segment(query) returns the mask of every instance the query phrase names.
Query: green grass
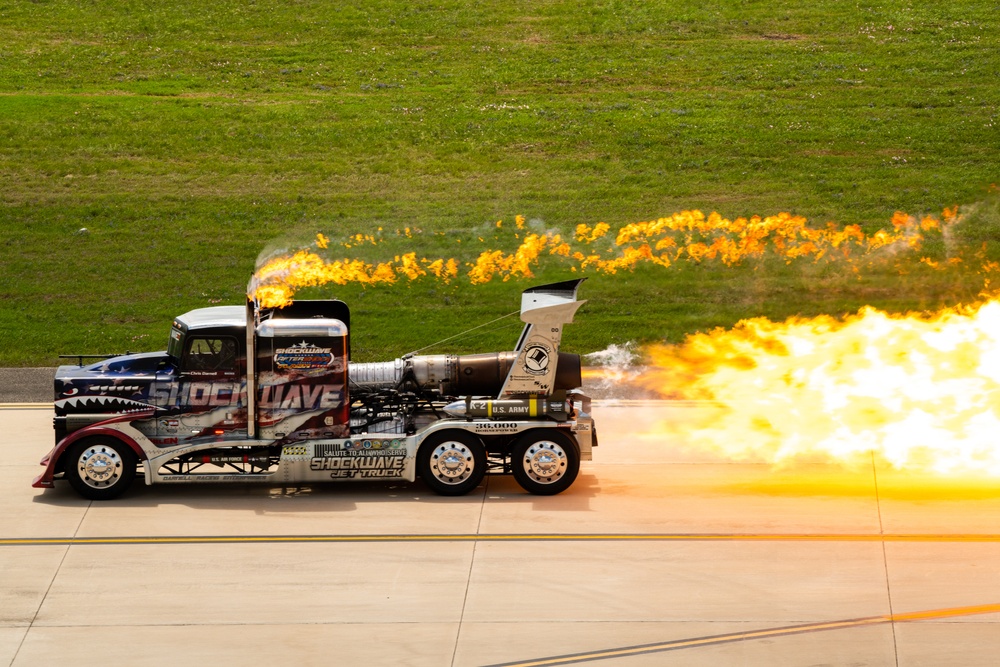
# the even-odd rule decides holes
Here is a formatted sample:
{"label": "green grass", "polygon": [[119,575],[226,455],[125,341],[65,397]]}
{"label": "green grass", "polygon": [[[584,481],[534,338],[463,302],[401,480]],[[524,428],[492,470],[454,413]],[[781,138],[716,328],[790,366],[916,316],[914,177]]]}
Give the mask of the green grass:
{"label": "green grass", "polygon": [[[172,315],[214,303],[239,303],[258,254],[268,248],[298,246],[320,231],[335,239],[378,228],[424,230],[416,239],[385,244],[385,252],[444,250],[438,231],[469,236],[517,213],[569,234],[577,223],[623,225],[697,207],[731,217],[791,210],[817,223],[859,224],[869,231],[888,226],[894,210],[938,214],[944,206],[981,203],[961,226],[968,254],[987,244],[986,258],[999,257],[996,196],[988,190],[1000,175],[1000,17],[990,2],[676,2],[274,2],[0,2],[0,365],[53,365],[58,354],[162,349]],[[913,263],[873,262],[858,279],[833,266],[770,261],[731,269],[714,262],[591,278],[582,292],[590,300],[565,338],[568,350],[588,351],[629,340],[680,340],[683,334],[749,317],[848,313],[867,303],[892,310],[927,309],[977,298],[985,278],[975,267],[936,271]],[[516,309],[520,291],[534,280],[472,286],[466,283],[331,287],[308,293],[348,300],[355,312],[353,350],[359,359],[382,359],[417,348]],[[455,349],[486,350],[513,344],[516,325],[485,336]],[[540,268],[538,280],[570,278],[562,269]]]}

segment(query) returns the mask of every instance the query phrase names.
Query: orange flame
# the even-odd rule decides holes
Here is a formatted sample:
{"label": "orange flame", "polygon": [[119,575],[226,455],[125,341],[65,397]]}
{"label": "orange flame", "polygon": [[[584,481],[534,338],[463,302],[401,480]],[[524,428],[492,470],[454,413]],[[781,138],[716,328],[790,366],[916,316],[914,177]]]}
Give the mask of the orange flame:
{"label": "orange flame", "polygon": [[775,323],[763,318],[741,321],[735,328],[692,335],[680,346],[656,346],[646,349],[651,365],[635,381],[665,397],[716,400],[721,412],[691,436],[700,445],[735,460],[760,460],[778,464],[816,456],[848,463],[871,463],[871,452],[895,467],[941,473],[974,472],[1000,476],[1000,300],[975,306],[947,309],[931,315],[891,315],[868,307],[846,321],[823,317]]}
{"label": "orange flame", "polygon": [[[535,267],[548,258],[572,272],[594,271],[611,275],[647,263],[667,269],[680,262],[720,261],[729,266],[771,255],[791,261],[850,260],[890,246],[917,251],[926,234],[943,234],[960,219],[957,207],[945,210],[941,219],[927,215],[919,222],[902,212],[894,214],[890,227],[867,236],[858,225],[812,227],[804,217],[782,212],[774,216],[728,219],[715,212],[708,215],[696,210],[682,211],[656,220],[626,224],[613,233],[608,223],[578,224],[570,241],[553,231],[528,231],[521,237],[528,224],[523,216],[516,216],[514,227],[508,230],[517,244],[516,250],[488,249],[480,251],[475,260],[463,262],[457,258],[419,258],[415,252],[401,253],[389,261],[370,263],[358,258],[327,261],[312,251],[305,250],[272,259],[258,269],[248,288],[249,295],[268,307],[287,305],[297,289],[329,283],[344,284],[351,282],[362,284],[393,283],[402,278],[412,281],[432,277],[446,283],[458,277],[462,264],[470,284],[481,284],[495,279],[532,278]],[[381,244],[381,227],[376,235],[356,233],[339,245],[347,249]],[[397,237],[411,239],[423,233],[407,226]],[[329,248],[330,240],[320,233],[315,244],[319,250]],[[504,230],[502,220],[495,223],[495,229]],[[924,264],[937,266],[929,257]]]}

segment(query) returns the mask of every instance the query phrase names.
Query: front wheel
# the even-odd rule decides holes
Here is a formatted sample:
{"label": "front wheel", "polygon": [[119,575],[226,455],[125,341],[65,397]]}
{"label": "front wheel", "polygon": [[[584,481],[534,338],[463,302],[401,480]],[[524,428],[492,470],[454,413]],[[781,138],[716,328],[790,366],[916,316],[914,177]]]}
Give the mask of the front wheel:
{"label": "front wheel", "polygon": [[417,459],[418,474],[437,494],[449,496],[464,495],[479,485],[487,471],[487,453],[480,439],[473,434],[462,431],[448,431],[429,436],[421,445]]}
{"label": "front wheel", "polygon": [[92,500],[106,500],[115,498],[125,491],[135,478],[136,473],[137,457],[131,448],[123,442],[112,438],[99,437],[85,439],[71,446],[67,452],[65,469],[66,477],[75,490],[83,497]]}
{"label": "front wheel", "polygon": [[574,439],[555,429],[528,431],[516,441],[511,450],[511,464],[513,475],[520,486],[530,493],[538,495],[555,495],[567,489],[575,480],[579,472],[580,460],[579,448]]}

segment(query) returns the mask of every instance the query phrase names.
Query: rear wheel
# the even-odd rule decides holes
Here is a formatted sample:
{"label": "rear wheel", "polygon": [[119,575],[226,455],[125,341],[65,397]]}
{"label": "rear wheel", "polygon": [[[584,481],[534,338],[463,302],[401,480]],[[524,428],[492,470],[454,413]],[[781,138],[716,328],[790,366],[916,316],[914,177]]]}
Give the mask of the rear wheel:
{"label": "rear wheel", "polygon": [[516,441],[511,450],[511,464],[513,475],[520,486],[530,493],[538,495],[555,495],[567,489],[575,480],[579,471],[580,457],[578,444],[570,437],[555,429],[528,431]]}
{"label": "rear wheel", "polygon": [[462,431],[448,431],[429,436],[421,445],[417,459],[418,474],[437,494],[451,496],[464,495],[479,485],[487,471],[487,453],[480,439],[473,434]]}
{"label": "rear wheel", "polygon": [[131,448],[123,442],[112,438],[101,437],[86,439],[72,445],[67,452],[65,471],[66,477],[75,490],[83,497],[93,500],[105,500],[117,497],[130,486],[136,475],[137,457]]}

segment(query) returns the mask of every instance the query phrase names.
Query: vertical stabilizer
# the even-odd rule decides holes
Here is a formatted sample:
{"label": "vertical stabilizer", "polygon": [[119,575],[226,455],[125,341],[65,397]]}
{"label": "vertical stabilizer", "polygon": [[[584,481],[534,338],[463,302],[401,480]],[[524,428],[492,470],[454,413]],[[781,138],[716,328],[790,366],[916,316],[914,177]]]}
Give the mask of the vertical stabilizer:
{"label": "vertical stabilizer", "polygon": [[563,325],[573,321],[573,317],[578,308],[586,302],[576,300],[576,292],[583,279],[579,279],[530,288],[522,293],[521,318],[526,324],[515,351],[516,359],[501,390],[499,398],[518,396],[546,396],[552,393],[555,382],[559,349]]}

